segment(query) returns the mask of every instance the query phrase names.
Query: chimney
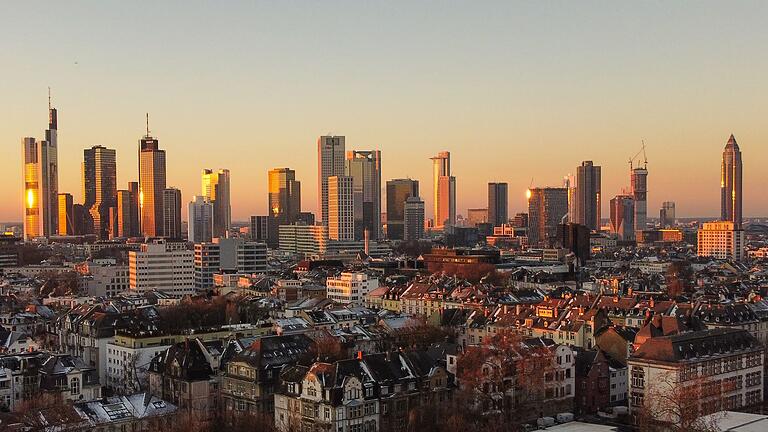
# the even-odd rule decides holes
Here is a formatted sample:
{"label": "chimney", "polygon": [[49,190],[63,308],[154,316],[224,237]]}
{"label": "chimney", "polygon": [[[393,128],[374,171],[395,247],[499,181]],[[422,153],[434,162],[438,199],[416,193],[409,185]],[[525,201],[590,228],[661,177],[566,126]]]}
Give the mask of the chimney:
{"label": "chimney", "polygon": [[358,351],[357,354],[357,360],[363,360],[363,353],[362,351]]}
{"label": "chimney", "polygon": [[651,297],[650,302],[650,308],[654,308],[655,306],[655,301],[654,297]]}
{"label": "chimney", "polygon": [[519,315],[521,312],[521,306],[522,305],[518,304],[514,307],[516,307],[516,315]]}

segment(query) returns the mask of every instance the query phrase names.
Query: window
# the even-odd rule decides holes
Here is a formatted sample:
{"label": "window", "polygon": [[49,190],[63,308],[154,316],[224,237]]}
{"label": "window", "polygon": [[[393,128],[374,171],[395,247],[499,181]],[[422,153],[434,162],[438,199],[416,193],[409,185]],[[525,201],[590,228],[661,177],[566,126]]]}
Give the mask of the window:
{"label": "window", "polygon": [[644,388],[644,370],[639,367],[632,367],[632,387],[639,388]]}
{"label": "window", "polygon": [[73,378],[70,382],[70,391],[71,395],[79,395],[80,393],[80,382],[79,378]]}

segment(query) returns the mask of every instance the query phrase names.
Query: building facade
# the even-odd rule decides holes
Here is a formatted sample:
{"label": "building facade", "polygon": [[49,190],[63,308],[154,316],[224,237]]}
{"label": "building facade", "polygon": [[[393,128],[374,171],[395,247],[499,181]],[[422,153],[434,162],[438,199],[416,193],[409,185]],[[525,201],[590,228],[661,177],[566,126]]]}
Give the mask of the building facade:
{"label": "building facade", "polygon": [[744,259],[745,255],[744,251],[746,243],[744,230],[737,229],[735,222],[730,221],[719,221],[715,222],[705,222],[699,230],[697,239],[698,247],[697,256],[711,257],[719,259],[740,261]]}
{"label": "building facade", "polygon": [[617,236],[618,240],[625,241],[630,241],[635,239],[635,223],[634,225],[635,205],[634,198],[630,195],[619,195],[610,200],[610,214],[611,232]]}
{"label": "building facade", "polygon": [[387,238],[394,240],[400,240],[404,239],[405,207],[406,200],[411,197],[419,197],[419,184],[418,180],[406,179],[394,179],[386,182],[387,206],[386,205],[387,221]]}
{"label": "building facade", "polygon": [[354,241],[354,228],[355,224],[354,215],[353,184],[353,177],[345,176],[332,176],[328,178],[328,216],[327,220],[328,232],[328,238],[332,240],[349,241]]}
{"label": "building facade", "polygon": [[552,240],[557,238],[558,228],[559,226],[567,216],[568,210],[568,190],[564,188],[545,187],[547,188],[534,188],[529,190],[528,205],[528,243],[533,246],[540,245],[545,245]]}
{"label": "building facade", "polygon": [[209,169],[202,170],[202,196],[207,198],[213,204],[213,237],[227,237],[229,229],[231,228],[231,209],[230,186],[230,173],[228,169],[220,169],[216,171]]}
{"label": "building facade", "polygon": [[298,221],[301,210],[301,186],[300,182],[296,180],[295,171],[289,168],[274,168],[268,172],[268,196],[269,222],[264,226],[256,228],[267,229],[267,234],[266,241],[272,247],[276,247],[279,242],[279,225],[291,225]]}
{"label": "building facade", "polygon": [[726,145],[722,155],[721,172],[721,220],[733,222],[736,229],[740,229],[742,222],[742,156],[738,145],[733,135],[731,135]]}
{"label": "building facade", "polygon": [[431,158],[433,165],[433,187],[434,199],[433,203],[434,209],[434,227],[439,230],[443,229],[446,225],[451,226],[455,225],[456,221],[456,178],[451,175],[451,167],[450,152],[441,152],[436,156]]}
{"label": "building facade", "polygon": [[209,199],[203,196],[194,196],[188,207],[188,241],[195,243],[212,242],[213,234],[213,206]]}
{"label": "building facade", "polygon": [[176,188],[166,188],[163,192],[163,236],[167,238],[176,239],[181,239],[182,235],[181,214],[181,191]]}
{"label": "building facade", "polygon": [[195,292],[194,283],[194,253],[189,250],[177,248],[164,240],[156,240],[150,243],[143,243],[139,251],[129,251],[129,264],[130,290],[137,292],[145,292],[149,290],[155,290],[177,295],[191,294]]}
{"label": "building facade", "polygon": [[345,136],[320,136],[317,141],[318,163],[318,191],[320,214],[320,219],[323,225],[328,225],[329,209],[328,186],[328,179],[332,176],[343,176],[345,173]]}
{"label": "building facade", "polygon": [[346,153],[345,175],[352,178],[353,207],[354,217],[354,239],[362,240],[366,229],[369,233],[369,238],[376,240],[381,238],[381,152],[377,150],[367,151],[359,151],[353,150]]}
{"label": "building facade", "polygon": [[592,161],[584,161],[577,169],[575,191],[575,212],[576,222],[580,224],[588,227],[592,230],[599,230],[601,225],[601,167],[594,165]]}
{"label": "building facade", "polygon": [[407,241],[414,240],[418,240],[424,238],[425,214],[425,206],[423,201],[417,196],[406,198],[404,210],[404,232],[403,239]]}
{"label": "building facade", "polygon": [[494,226],[499,226],[508,223],[508,183],[488,183],[488,197],[487,222],[492,224]]}
{"label": "building facade", "polygon": [[153,237],[163,236],[163,192],[166,188],[166,152],[159,148],[159,141],[150,135],[147,129],[147,134],[139,140],[139,199],[141,232],[144,236]]}
{"label": "building facade", "polygon": [[117,176],[116,161],[116,150],[97,145],[84,150],[83,175],[83,188],[84,206],[88,211],[92,229],[90,233],[96,234],[99,239],[108,239],[111,231],[110,209],[117,207],[117,191],[116,180]]}

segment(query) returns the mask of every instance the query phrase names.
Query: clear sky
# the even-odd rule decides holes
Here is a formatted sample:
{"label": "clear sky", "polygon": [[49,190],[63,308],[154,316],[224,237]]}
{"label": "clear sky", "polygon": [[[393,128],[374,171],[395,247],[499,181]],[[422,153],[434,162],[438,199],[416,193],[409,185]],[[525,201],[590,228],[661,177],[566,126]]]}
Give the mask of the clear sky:
{"label": "clear sky", "polygon": [[768,215],[768,118],[768,27],[768,2],[478,1],[333,1],[210,2],[189,1],[133,2],[2,2],[0,8],[0,166],[5,180],[0,191],[0,220],[21,220],[21,137],[42,137],[47,123],[47,86],[51,86],[59,117],[60,190],[81,198],[80,166],[83,149],[99,143],[118,150],[118,188],[137,178],[137,141],[144,131],[144,112],[150,112],[150,128],[168,154],[168,184],[182,189],[184,203],[199,192],[202,168],[230,168],[234,219],[266,213],[267,170],[280,165],[295,169],[302,184],[304,209],[317,211],[316,137],[328,133],[347,136],[347,149],[381,149],[384,180],[408,176],[421,180],[422,195],[431,209],[430,156],[442,150],[451,150],[460,214],[469,208],[486,206],[488,181],[509,181],[511,213],[522,210],[528,185],[555,186],[583,160],[594,160],[603,170],[604,217],[609,199],[629,185],[627,160],[646,140],[649,160],[649,215],[656,215],[662,201],[677,201],[678,216],[719,215],[720,154],[730,133],[734,133],[744,154],[745,216]]}

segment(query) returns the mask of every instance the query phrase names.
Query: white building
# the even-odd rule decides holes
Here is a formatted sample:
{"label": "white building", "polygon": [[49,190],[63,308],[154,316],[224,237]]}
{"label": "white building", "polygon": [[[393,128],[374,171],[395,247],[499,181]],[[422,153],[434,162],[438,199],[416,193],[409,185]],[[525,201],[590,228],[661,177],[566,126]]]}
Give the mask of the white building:
{"label": "white building", "polygon": [[141,244],[141,250],[129,252],[129,267],[130,289],[139,292],[145,292],[149,290],[156,290],[180,295],[194,293],[194,255],[192,251],[184,249],[178,249],[173,243],[167,243],[163,240],[156,240],[150,243]]}
{"label": "white building", "polygon": [[[666,412],[658,409],[658,404],[682,402],[670,400],[676,397],[699,398],[699,415],[705,415],[722,409],[735,410],[760,404],[763,400],[763,367],[765,354],[758,340],[746,330],[718,328],[652,338],[643,343],[628,359],[630,412],[639,410],[643,406],[650,408],[652,412]],[[679,388],[691,389],[691,393],[677,394]],[[678,422],[678,418],[662,418],[661,421]]]}
{"label": "white building", "polygon": [[108,387],[121,394],[130,394],[147,389],[141,385],[148,384],[148,367],[153,357],[163,352],[171,346],[172,338],[165,341],[159,338],[137,338],[117,335],[114,340],[106,344],[106,381],[101,385]]}
{"label": "white building", "polygon": [[118,294],[128,290],[130,287],[129,266],[116,264],[115,260],[111,259],[104,259],[102,260],[94,260],[87,263],[86,269],[88,274],[85,278],[84,285],[88,296],[97,297],[113,297]]}
{"label": "white building", "polygon": [[706,222],[698,232],[698,256],[711,257],[719,259],[725,259],[739,261],[744,259],[745,235],[744,230],[736,229],[733,221],[718,221],[716,222]]}
{"label": "white building", "polygon": [[214,273],[236,273],[251,274],[264,273],[268,270],[267,263],[267,244],[249,241],[239,238],[216,238],[211,242],[195,244],[194,257],[194,284],[197,289],[209,289],[214,287]]}
{"label": "white building", "polygon": [[343,272],[339,277],[328,277],[326,281],[327,289],[327,298],[343,304],[362,304],[365,297],[369,292],[379,287],[379,282],[377,278],[368,276],[370,275],[360,272]]}

